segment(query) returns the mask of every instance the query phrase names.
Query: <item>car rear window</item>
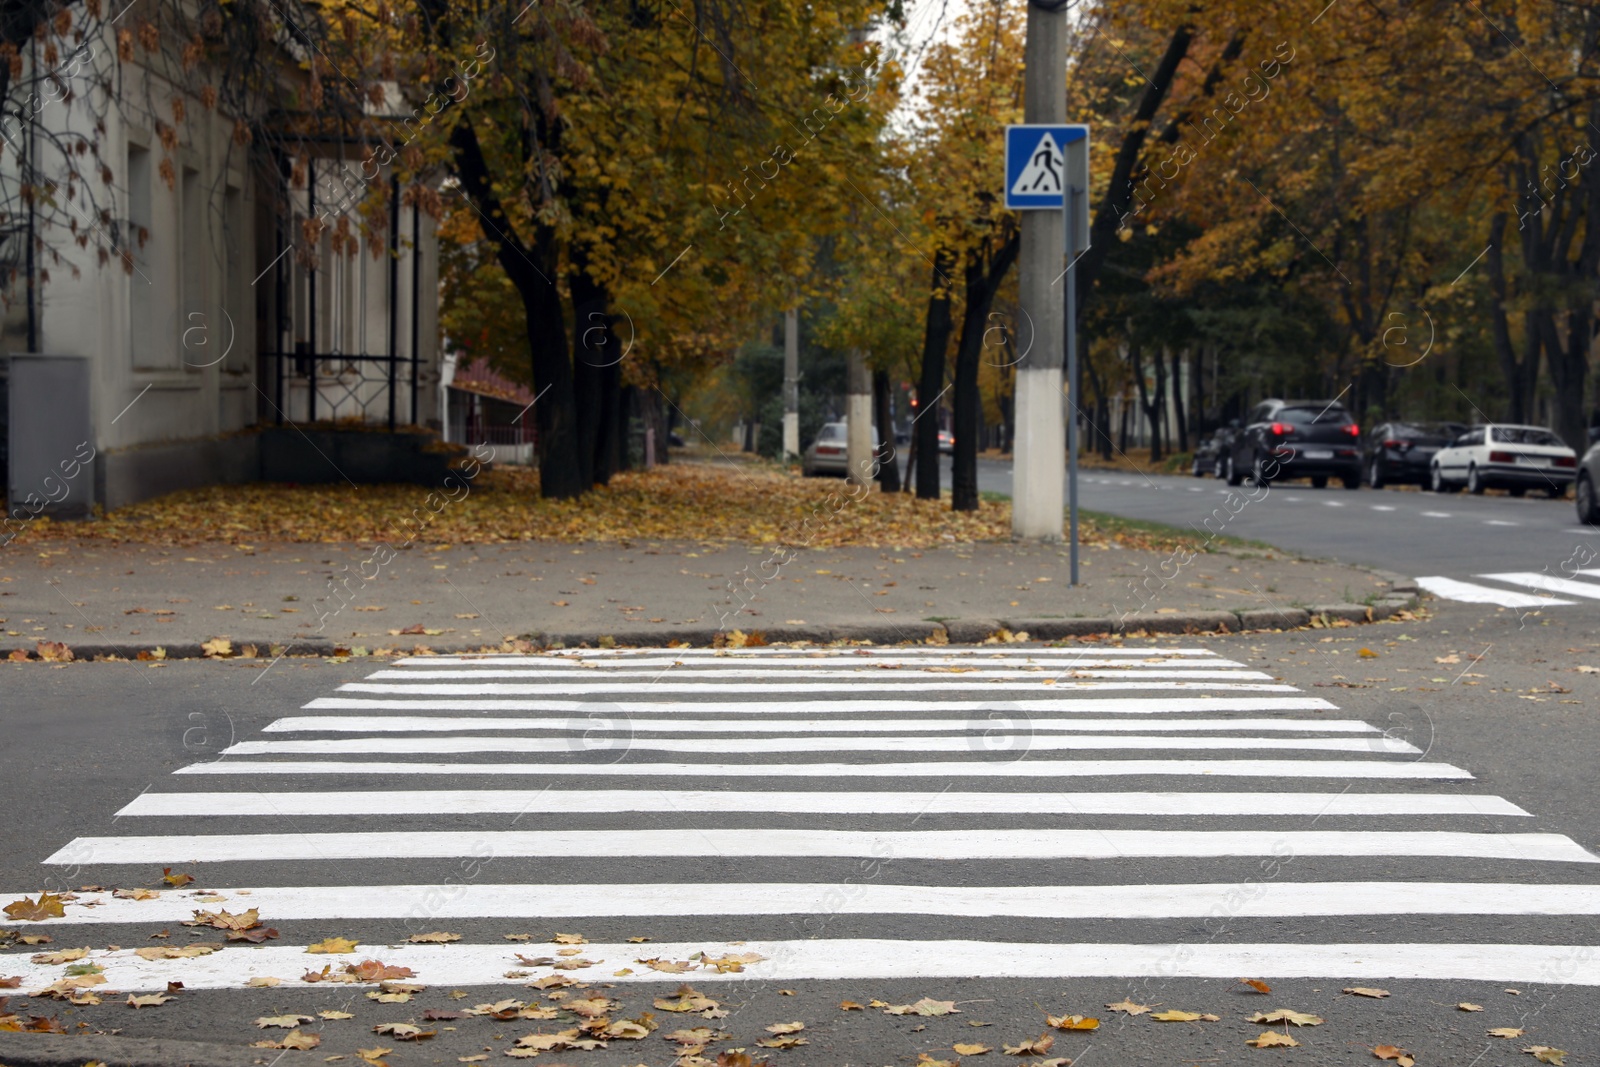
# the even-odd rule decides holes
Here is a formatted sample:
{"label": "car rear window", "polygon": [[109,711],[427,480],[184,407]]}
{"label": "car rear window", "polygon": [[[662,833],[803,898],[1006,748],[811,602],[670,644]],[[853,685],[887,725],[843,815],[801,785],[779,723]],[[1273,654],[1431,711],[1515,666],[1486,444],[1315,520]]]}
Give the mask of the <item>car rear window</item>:
{"label": "car rear window", "polygon": [[1275,418],[1287,422],[1301,424],[1325,424],[1329,423],[1348,424],[1353,420],[1347,411],[1339,406],[1318,405],[1314,407],[1284,407],[1277,412]]}
{"label": "car rear window", "polygon": [[1544,429],[1525,427],[1494,427],[1493,432],[1493,440],[1500,443],[1561,447],[1563,443],[1553,432]]}
{"label": "car rear window", "polygon": [[845,439],[845,432],[842,424],[826,424],[819,430],[817,441],[836,441]]}

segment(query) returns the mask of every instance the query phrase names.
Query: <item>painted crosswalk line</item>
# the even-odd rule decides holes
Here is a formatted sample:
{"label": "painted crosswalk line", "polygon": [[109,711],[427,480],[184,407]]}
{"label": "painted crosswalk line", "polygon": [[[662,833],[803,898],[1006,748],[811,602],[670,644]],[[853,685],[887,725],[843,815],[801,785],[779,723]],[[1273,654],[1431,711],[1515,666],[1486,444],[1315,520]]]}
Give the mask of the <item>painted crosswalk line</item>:
{"label": "painted crosswalk line", "polygon": [[[817,693],[837,691],[841,684],[836,681],[798,682],[673,682],[670,675],[656,682],[560,681],[544,683],[482,682],[478,683],[382,682],[354,682],[339,686],[341,692],[435,695],[567,695],[576,693],[677,694],[732,694]],[[1057,690],[1079,689],[1100,691],[1209,689],[1246,692],[1293,692],[1295,687],[1265,682],[1170,679],[1172,672],[1162,672],[1160,679],[1105,681],[1097,678],[1127,678],[1131,672],[1082,672],[1095,678],[1055,678],[1044,674],[1036,680],[970,680],[958,675],[939,681],[886,679],[876,674],[851,682],[853,691],[937,692],[974,690],[1037,693],[1048,684]],[[1265,673],[1236,672],[1246,678],[1269,678]],[[1204,677],[1206,672],[1184,672]]]}
{"label": "painted crosswalk line", "polygon": [[654,719],[625,715],[604,705],[591,707],[584,716],[558,712],[546,718],[496,717],[467,722],[458,717],[402,715],[294,716],[276,720],[263,727],[263,733],[459,732],[465,729],[507,731],[586,731],[603,727],[608,720],[614,720],[615,728],[654,733],[797,733],[852,732],[875,733],[969,732],[1005,725],[1035,731],[1090,732],[1094,731],[1127,732],[1158,729],[1164,733],[1257,731],[1299,733],[1377,734],[1378,728],[1360,720],[1275,719],[1258,718],[1218,719],[1164,719],[1157,723],[1132,719],[1049,718],[1022,713],[996,704],[980,717],[925,719],[782,719],[769,712],[761,719]]}
{"label": "painted crosswalk line", "polygon": [[1032,665],[1023,667],[951,661],[949,665],[901,661],[822,665],[806,660],[764,660],[755,668],[719,666],[670,660],[637,662],[601,667],[586,663],[473,666],[400,668],[376,671],[368,677],[379,680],[488,678],[503,679],[566,679],[603,674],[608,677],[698,679],[714,678],[783,680],[827,678],[849,685],[860,680],[860,675],[889,668],[906,671],[905,678],[921,674],[958,674],[966,679],[1042,679],[1060,674],[1101,677],[1181,677],[1261,678],[1265,676],[1234,661],[1193,662],[1174,659],[1120,660],[1086,656],[1082,659]]}
{"label": "painted crosswalk line", "polygon": [[1275,847],[1293,850],[1287,854],[1355,857],[1432,856],[1580,863],[1600,862],[1598,858],[1564,835],[1543,833],[1480,833],[1449,831],[1319,831],[1315,830],[1185,831],[1030,829],[863,831],[693,827],[685,829],[271,833],[247,834],[96,837],[80,837],[45,860],[46,864],[213,862],[451,857],[478,855],[538,857],[681,857],[886,858],[935,860],[1267,856]]}
{"label": "painted crosswalk line", "polygon": [[680,648],[557,649],[542,653],[491,653],[479,655],[442,655],[404,658],[392,664],[397,667],[427,667],[438,664],[524,664],[555,659],[623,663],[638,659],[704,660],[718,662],[797,658],[840,660],[850,662],[888,660],[936,661],[941,660],[1036,660],[1069,659],[1086,655],[1132,659],[1186,657],[1213,662],[1225,662],[1214,650],[1201,647],[1090,647],[1016,646],[993,645],[987,646],[928,645],[924,646],[863,646],[844,649],[818,649],[800,650],[790,647],[760,647],[736,649]]}
{"label": "painted crosswalk line", "polygon": [[[1024,732],[984,731],[979,727],[967,733],[983,732],[983,738],[914,736],[896,737],[778,737],[744,738],[708,737],[685,738],[627,737],[625,744],[630,751],[692,753],[864,752],[981,752],[986,747],[1010,747],[1030,751],[1099,750],[1289,750],[1420,754],[1420,750],[1402,739],[1379,736],[1360,738],[1156,736],[1102,735],[1040,735]],[[339,755],[361,753],[435,755],[447,753],[553,753],[581,751],[593,738],[496,736],[394,737],[244,741],[225,748],[223,755],[320,754]]]}
{"label": "painted crosswalk line", "polygon": [[601,711],[634,714],[724,714],[884,715],[923,714],[931,711],[988,713],[999,710],[1046,714],[1108,714],[1151,715],[1240,712],[1334,711],[1337,706],[1319,697],[1212,697],[1015,698],[1003,701],[881,698],[863,699],[852,696],[830,700],[736,701],[693,700],[687,701],[590,701],[530,699],[449,699],[427,698],[318,697],[304,705],[305,710],[491,711],[535,711],[581,713]]}
{"label": "painted crosswalk line", "polygon": [[[929,886],[876,883],[651,883],[647,893],[635,884],[491,884],[266,887],[208,890],[206,908],[252,907],[276,921],[403,919],[411,926],[456,918],[552,919],[717,916],[775,916],[795,914],[914,915],[984,918],[1088,919],[1251,918],[1368,915],[1600,915],[1600,886],[1536,883],[1338,882],[1262,882],[1242,892],[1236,883],[1100,885]],[[82,893],[65,907],[65,915],[37,924],[40,930],[64,925],[183,922],[193,917],[196,894],[168,891],[152,901],[118,898],[107,892]]]}
{"label": "painted crosswalk line", "polygon": [[[1066,943],[822,938],[806,940],[584,945],[583,958],[597,961],[591,968],[608,983],[715,983],[767,981],[959,978],[1134,978],[1150,976],[1236,979],[1242,973],[1263,979],[1333,977],[1351,979],[1450,979],[1499,983],[1552,981],[1586,987],[1600,985],[1600,946],[1576,944],[1378,943]],[[306,969],[306,946],[271,944],[187,959],[143,960],[130,949],[91,951],[81,962],[102,967],[106,987],[128,992],[164,988],[174,980],[187,990],[243,989],[252,977],[276,977],[291,983]],[[587,973],[520,963],[516,946],[475,944],[405,945],[384,947],[383,962],[412,969],[417,983],[446,987],[504,985],[508,968],[523,971],[533,978],[554,974],[582,977]],[[697,962],[701,954],[715,958],[731,956],[752,960],[736,972],[699,964],[686,974],[653,971],[644,959]],[[20,976],[22,989],[43,987],[61,976],[61,967],[30,963],[20,958],[7,968]],[[361,957],[324,957],[331,966]]]}
{"label": "painted crosswalk line", "polygon": [[143,793],[117,812],[117,817],[294,816],[334,815],[679,812],[943,815],[947,814],[1121,814],[1154,816],[1303,815],[1312,817],[1458,815],[1529,817],[1529,813],[1499,796],[1450,794],[1223,792],[1158,793],[1154,792],[1088,793],[817,791],[566,790],[378,790],[344,791]]}
{"label": "painted crosswalk line", "polygon": [[1576,602],[1549,596],[1537,596],[1458,580],[1440,576],[1417,577],[1416,582],[1419,587],[1439,598],[1467,603],[1486,604],[1509,608],[1536,608],[1572,604]]}
{"label": "painted crosswalk line", "polygon": [[1588,582],[1556,577],[1544,573],[1519,571],[1476,575],[1476,577],[1524,587],[1542,592],[1591,599],[1600,599],[1600,583]]}
{"label": "painted crosswalk line", "polygon": [[[531,763],[431,763],[407,761],[272,761],[229,759],[193,764],[177,769],[174,774],[217,775],[301,775],[305,774],[450,775],[602,776],[652,776],[672,778],[799,777],[835,778],[926,777],[945,779],[964,777],[1058,778],[1117,776],[1194,776],[1276,778],[1390,779],[1470,779],[1470,771],[1438,762],[1396,762],[1373,760],[1146,760],[1142,759],[1078,760],[943,761],[915,763],[879,763],[651,764],[615,762]],[[620,757],[625,750],[607,748],[602,739],[574,754]]]}

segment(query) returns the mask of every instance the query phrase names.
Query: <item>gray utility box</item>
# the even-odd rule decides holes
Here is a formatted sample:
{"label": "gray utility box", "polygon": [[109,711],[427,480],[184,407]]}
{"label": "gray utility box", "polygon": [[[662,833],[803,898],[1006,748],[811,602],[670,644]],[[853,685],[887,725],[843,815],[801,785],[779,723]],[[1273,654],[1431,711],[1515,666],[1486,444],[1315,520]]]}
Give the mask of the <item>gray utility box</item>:
{"label": "gray utility box", "polygon": [[15,354],[9,357],[7,441],[7,517],[21,521],[43,513],[58,518],[88,518],[93,514],[95,478],[93,465],[95,453],[90,394],[90,361],[85,357]]}

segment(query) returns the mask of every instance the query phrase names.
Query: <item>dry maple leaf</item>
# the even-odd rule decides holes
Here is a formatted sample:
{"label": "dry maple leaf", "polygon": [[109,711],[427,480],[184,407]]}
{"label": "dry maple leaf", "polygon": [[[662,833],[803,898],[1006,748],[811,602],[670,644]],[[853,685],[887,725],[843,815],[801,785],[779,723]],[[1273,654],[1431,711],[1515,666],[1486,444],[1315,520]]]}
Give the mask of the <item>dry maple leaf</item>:
{"label": "dry maple leaf", "polygon": [[166,1003],[175,998],[160,993],[144,995],[130,995],[126,1002],[129,1007],[138,1008],[158,1006]]}
{"label": "dry maple leaf", "polygon": [[786,1023],[778,1023],[767,1026],[765,1030],[770,1033],[779,1034],[784,1034],[797,1032],[805,1028],[805,1024],[800,1021],[794,1021]]}
{"label": "dry maple leaf", "polygon": [[1461,1002],[1456,1005],[1457,1009],[1466,1012],[1480,1012],[1486,1010],[1480,1005],[1474,1004],[1467,1002]]}
{"label": "dry maple leaf", "polygon": [[652,1015],[646,1011],[637,1019],[620,1019],[606,1026],[604,1034],[607,1038],[627,1040],[641,1040],[649,1035],[657,1026]]}
{"label": "dry maple leaf", "polygon": [[351,1019],[355,1017],[352,1013],[333,1010],[323,1010],[318,1012],[318,1017],[325,1020],[334,1021],[339,1021]]}
{"label": "dry maple leaf", "polygon": [[1126,998],[1121,1002],[1107,1004],[1106,1008],[1112,1011],[1123,1012],[1132,1016],[1148,1013],[1152,1010],[1152,1006],[1135,1003]]}
{"label": "dry maple leaf", "polygon": [[340,937],[330,937],[320,942],[309,945],[306,950],[309,953],[328,953],[332,954],[353,952],[358,945],[358,941]]}
{"label": "dry maple leaf", "polygon": [[1382,989],[1363,987],[1347,987],[1341,991],[1346,994],[1372,998],[1385,998],[1391,995],[1389,991]]}
{"label": "dry maple leaf", "polygon": [[226,638],[216,637],[200,644],[205,658],[224,658],[233,654],[233,647],[231,641]]}
{"label": "dry maple leaf", "polygon": [[1299,1047],[1300,1042],[1285,1033],[1279,1033],[1275,1031],[1264,1031],[1254,1039],[1248,1040],[1244,1043],[1250,1046],[1258,1048],[1279,1047]]}
{"label": "dry maple leaf", "polygon": [[260,1017],[255,1020],[255,1025],[259,1028],[279,1027],[288,1029],[296,1027],[302,1024],[315,1021],[312,1016],[292,1014],[285,1015]]}
{"label": "dry maple leaf", "polygon": [[1054,1017],[1047,1014],[1047,1025],[1057,1029],[1068,1031],[1091,1031],[1099,1028],[1101,1022],[1096,1018],[1077,1015]]}
{"label": "dry maple leaf", "polygon": [[1525,1047],[1522,1051],[1533,1056],[1538,1062],[1553,1065],[1557,1067],[1564,1067],[1567,1051],[1547,1046],[1537,1045]]}
{"label": "dry maple leaf", "polygon": [[1487,1031],[1488,1036],[1500,1038],[1515,1038],[1525,1035],[1525,1030],[1521,1028],[1507,1027],[1502,1028],[1492,1028]]}
{"label": "dry maple leaf", "polygon": [[653,970],[666,973],[683,973],[695,969],[699,965],[692,961],[673,961],[656,958],[636,959],[634,963],[639,963],[649,967]]}
{"label": "dry maple leaf", "polygon": [[13,921],[44,921],[51,918],[59,918],[64,916],[63,900],[61,896],[42,891],[37,901],[25,897],[4,907],[4,913]]}
{"label": "dry maple leaf", "polygon": [[195,882],[194,876],[187,873],[175,873],[171,867],[163,868],[163,880],[170,886],[176,888]]}
{"label": "dry maple leaf", "polygon": [[210,926],[214,928],[232,931],[247,931],[260,925],[258,909],[252,908],[240,914],[234,914],[224,910],[214,912],[195,910],[193,920],[184,920],[184,925],[193,926]]}
{"label": "dry maple leaf", "polygon": [[1219,1016],[1174,1009],[1152,1013],[1151,1018],[1156,1021],[1171,1022],[1219,1021]]}
{"label": "dry maple leaf", "polygon": [[180,947],[165,945],[143,947],[135,950],[135,955],[150,961],[166,959],[195,958],[211,954],[221,946],[201,943]]}
{"label": "dry maple leaf", "polygon": [[1238,980],[1259,993],[1268,994],[1272,991],[1270,985],[1260,980],[1242,978]]}
{"label": "dry maple leaf", "polygon": [[1259,1012],[1249,1017],[1247,1021],[1259,1023],[1274,1023],[1283,1022],[1298,1026],[1311,1026],[1322,1025],[1325,1020],[1315,1015],[1295,1011],[1291,1009],[1279,1009],[1264,1013]]}
{"label": "dry maple leaf", "polygon": [[992,1047],[976,1043],[957,1043],[953,1045],[953,1050],[959,1055],[981,1055],[992,1051]]}
{"label": "dry maple leaf", "polygon": [[160,897],[160,891],[137,887],[129,889],[119,889],[113,890],[113,897],[121,899],[143,900],[156,899]]}
{"label": "dry maple leaf", "polygon": [[1394,1061],[1401,1067],[1414,1067],[1415,1061],[1414,1057],[1401,1048],[1391,1045],[1378,1045],[1372,1050],[1375,1058]]}
{"label": "dry maple leaf", "polygon": [[88,947],[58,950],[44,953],[36,954],[31,957],[31,962],[38,964],[64,964],[83,959],[89,952]]}
{"label": "dry maple leaf", "polygon": [[1046,1054],[1053,1046],[1055,1040],[1052,1035],[1045,1033],[1033,1039],[1020,1042],[1015,1045],[1002,1045],[1003,1054],[1015,1056],[1033,1056]]}
{"label": "dry maple leaf", "polygon": [[925,997],[913,1004],[905,1005],[889,1005],[884,1008],[884,1013],[894,1015],[941,1016],[960,1012],[953,1001],[940,1001]]}
{"label": "dry maple leaf", "polygon": [[359,982],[376,982],[392,979],[414,977],[414,971],[408,967],[387,965],[377,960],[370,959],[354,964],[349,964],[344,968],[345,972],[354,975]]}
{"label": "dry maple leaf", "polygon": [[407,1023],[384,1023],[375,1025],[372,1029],[376,1033],[385,1034],[402,1041],[418,1041],[436,1037],[437,1031],[425,1030],[413,1024]]}
{"label": "dry maple leaf", "polygon": [[406,940],[413,943],[448,943],[461,940],[461,935],[447,932],[437,931],[413,935]]}
{"label": "dry maple leaf", "polygon": [[588,943],[587,938],[580,934],[564,933],[557,933],[551,938],[552,943],[567,945],[579,945]]}
{"label": "dry maple leaf", "polygon": [[782,1049],[798,1047],[809,1043],[806,1038],[790,1034],[783,1034],[771,1038],[757,1039],[756,1044],[761,1047]]}
{"label": "dry maple leaf", "polygon": [[856,1002],[848,1000],[842,1000],[838,1006],[841,1011],[855,1011],[864,1010],[865,1006]]}
{"label": "dry maple leaf", "polygon": [[62,663],[73,662],[74,656],[72,651],[65,643],[46,641],[37,641],[36,646],[36,652],[40,659],[45,662]]}

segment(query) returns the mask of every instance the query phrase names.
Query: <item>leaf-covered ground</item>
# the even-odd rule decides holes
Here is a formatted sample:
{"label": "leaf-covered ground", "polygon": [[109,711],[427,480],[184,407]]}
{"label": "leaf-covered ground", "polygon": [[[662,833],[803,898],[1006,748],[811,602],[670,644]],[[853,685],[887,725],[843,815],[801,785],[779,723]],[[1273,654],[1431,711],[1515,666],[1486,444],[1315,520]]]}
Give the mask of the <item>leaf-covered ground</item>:
{"label": "leaf-covered ground", "polygon": [[[424,517],[437,508],[428,527],[428,541],[485,544],[518,541],[591,542],[674,540],[805,545],[818,548],[871,545],[926,547],[957,542],[1009,540],[1011,519],[1009,503],[984,501],[976,512],[953,513],[947,501],[919,501],[907,494],[868,493],[852,498],[844,482],[833,479],[805,479],[765,466],[679,464],[623,474],[578,500],[540,500],[537,473],[521,467],[486,470],[470,481],[469,491],[451,502],[413,485],[352,486],[263,483],[211,487],[175,493],[114,511],[92,523],[33,522],[18,543],[51,539],[85,539],[166,544],[282,542],[371,542],[393,539],[414,510]],[[1088,518],[1081,525],[1081,543],[1087,546],[1165,550],[1198,540],[1160,529]]]}

